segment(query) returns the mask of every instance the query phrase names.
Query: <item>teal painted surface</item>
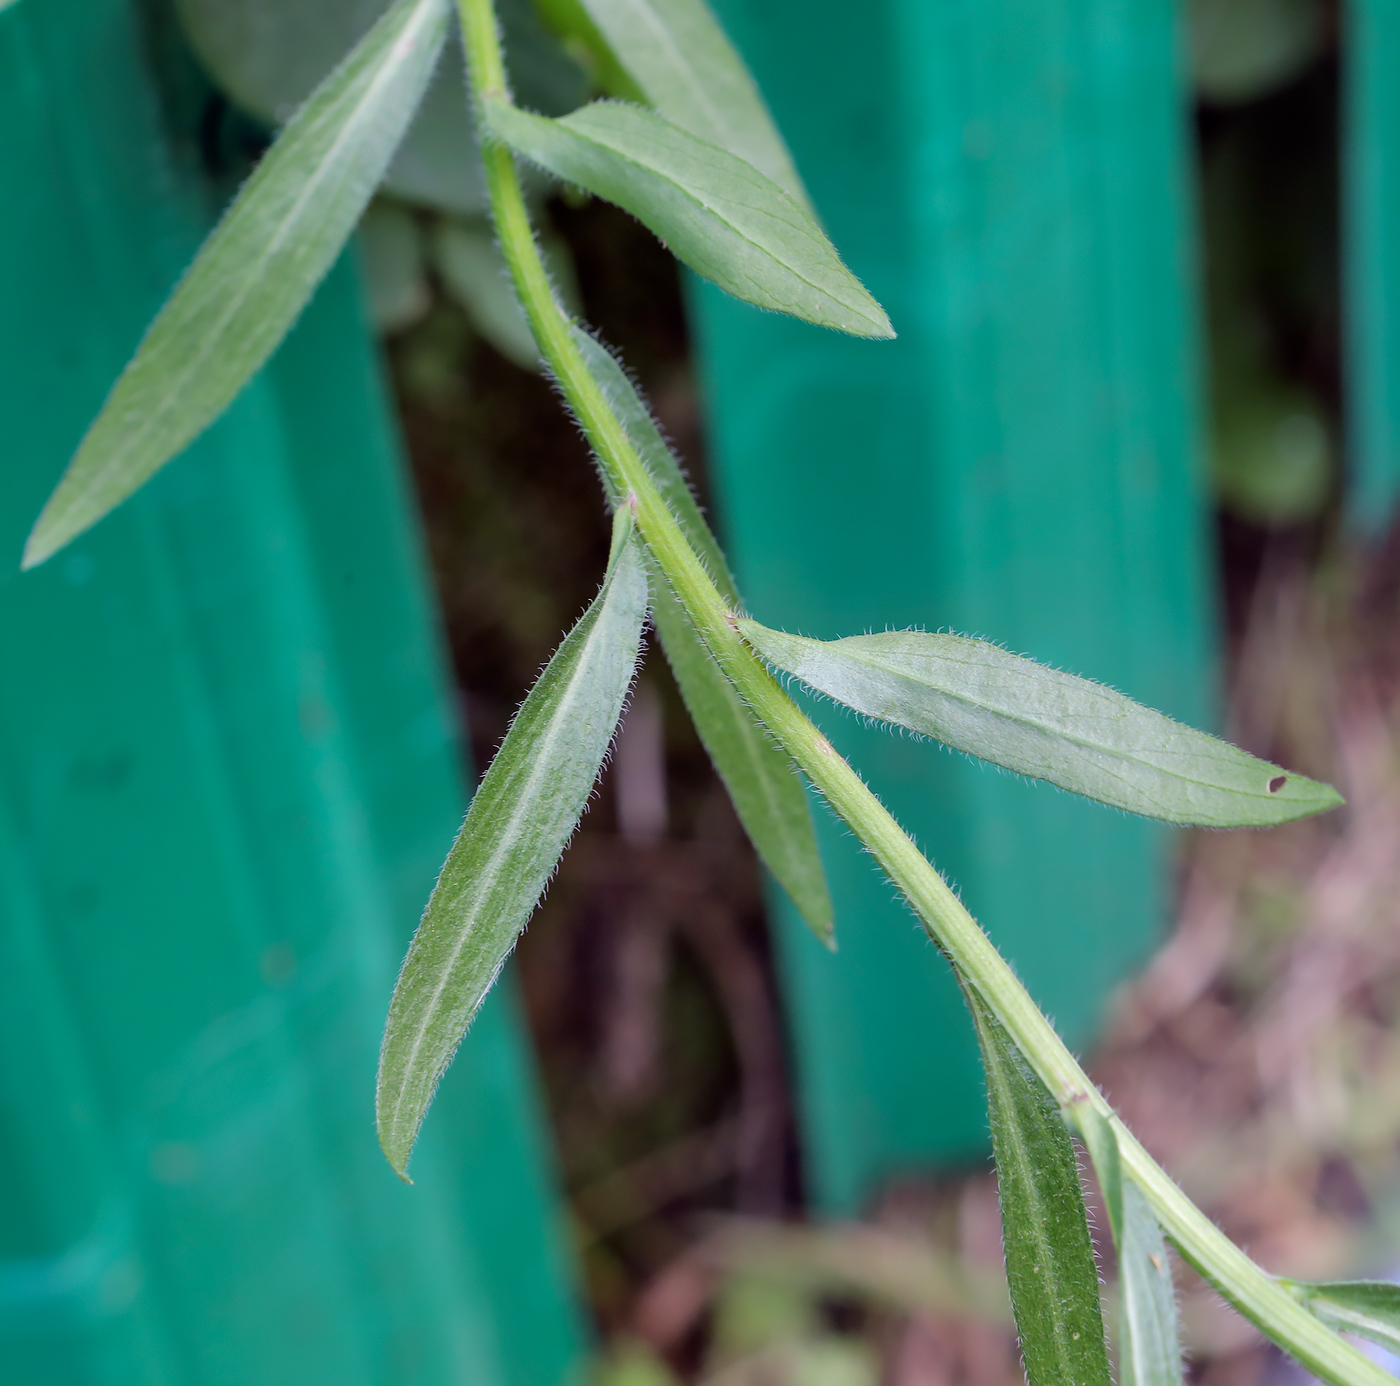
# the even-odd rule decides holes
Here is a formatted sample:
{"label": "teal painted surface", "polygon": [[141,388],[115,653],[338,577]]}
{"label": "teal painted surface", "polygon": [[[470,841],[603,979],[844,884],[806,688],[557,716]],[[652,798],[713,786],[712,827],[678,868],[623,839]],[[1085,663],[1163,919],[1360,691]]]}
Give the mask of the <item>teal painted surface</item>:
{"label": "teal painted surface", "polygon": [[1344,218],[1349,453],[1348,516],[1362,532],[1379,530],[1393,518],[1400,495],[1400,83],[1395,80],[1400,57],[1400,9],[1390,0],[1348,0],[1346,6],[1344,165],[1345,171]]}
{"label": "teal painted surface", "polygon": [[[837,246],[888,310],[901,337],[892,344],[861,343],[753,311],[704,286],[693,286],[718,507],[747,598],[759,620],[823,638],[890,626],[952,627],[1103,681],[1175,715],[1210,724],[1208,576],[1198,445],[1200,414],[1184,102],[1177,80],[1172,7],[1164,0],[894,0],[859,7],[780,0],[726,0],[719,8],[756,71]],[[783,908],[779,934],[801,1091],[809,1184],[819,1207],[843,1213],[896,1172],[980,1157],[988,1140],[973,1035],[945,965],[845,832],[823,815],[823,848],[833,879],[840,953],[828,957]],[[1074,1046],[1090,1041],[1108,990],[1147,956],[1164,916],[1165,831],[871,728],[822,707],[818,719],[955,884]]]}
{"label": "teal painted surface", "polygon": [[399,958],[464,807],[459,748],[422,575],[418,539],[351,264],[341,263],[283,350],[214,429],[139,496],[40,571],[15,571],[26,529],[149,317],[192,252],[209,210],[156,101],[133,8],[119,0],[25,0],[0,16],[0,185],[7,191],[0,226],[0,408],[7,461],[0,474],[0,1223],[0,1374],[9,1386],[442,1386],[555,1386],[577,1361],[581,1332],[567,1278],[529,1064],[508,986],[487,1007],[447,1078],[407,1188],[397,1181],[376,1148],[372,1100],[378,1033]]}

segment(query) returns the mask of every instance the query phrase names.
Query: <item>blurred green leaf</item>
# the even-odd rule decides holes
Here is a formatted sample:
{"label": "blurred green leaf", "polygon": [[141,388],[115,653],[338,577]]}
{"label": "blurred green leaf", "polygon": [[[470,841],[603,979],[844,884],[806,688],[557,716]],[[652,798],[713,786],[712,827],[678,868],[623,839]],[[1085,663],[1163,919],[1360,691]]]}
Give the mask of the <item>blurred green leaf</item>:
{"label": "blurred green leaf", "polygon": [[1318,517],[1326,504],[1332,482],[1333,447],[1323,408],[1309,392],[1272,381],[1230,380],[1223,389],[1217,379],[1212,454],[1216,486],[1222,506],[1250,520],[1272,524],[1298,523]]}
{"label": "blurred green leaf", "polygon": [[440,1077],[539,900],[581,816],[613,736],[636,665],[648,596],[643,551],[633,532],[630,512],[624,505],[615,516],[613,549],[605,579],[596,599],[565,638],[528,695],[477,790],[406,957],[391,1002],[381,1051],[377,1107],[380,1144],[394,1169],[403,1177],[417,1134]]}
{"label": "blurred green leaf", "polygon": [[589,72],[597,92],[625,100],[644,103],[645,99],[591,19],[581,0],[535,0],[536,6],[545,23]]}
{"label": "blurred green leaf", "polygon": [[1033,1386],[1112,1386],[1099,1301],[1099,1284],[1074,1151],[1058,1107],[975,989],[965,982],[963,989],[974,1018],[987,1079],[988,1103],[1001,1206],[1007,1276],[1027,1380]]}
{"label": "blurred green leaf", "polygon": [[[272,126],[282,126],[343,56],[370,29],[384,7],[384,0],[176,0],[179,16],[195,50],[218,85],[239,106]],[[461,60],[441,63],[404,138],[384,174],[383,189],[395,196],[457,215],[481,214],[487,210],[487,194]],[[523,104],[550,115],[563,114],[585,101],[589,89],[582,69],[544,28],[531,0],[497,0],[513,85]]]}
{"label": "blurred green leaf", "polygon": [[533,115],[497,98],[486,98],[482,107],[491,132],[518,152],[558,176],[626,209],[650,228],[679,259],[738,298],[857,336],[887,338],[894,334],[882,309],[848,270],[806,208],[746,162],[642,108],[619,102],[595,102],[557,121]]}
{"label": "blurred green leaf", "polygon": [[1166,1244],[1160,1227],[1140,1189],[1123,1175],[1117,1139],[1107,1119],[1086,1105],[1072,1114],[1096,1169],[1118,1254],[1121,1307],[1118,1351],[1120,1386],[1180,1386],[1183,1379],[1177,1308]]}
{"label": "blurred green leaf", "polygon": [[1175,823],[1217,827],[1258,826],[1280,823],[1333,808],[1344,801],[1334,789],[1255,758],[1229,744],[1178,723],[1100,684],[1038,664],[980,639],[915,631],[890,632],[823,642],[774,631],[751,621],[740,621],[741,632],[768,662],[859,713],[901,726],[1008,769],[1125,810]]}
{"label": "blurred green leaf", "polygon": [[[653,574],[653,621],[689,713],[757,852],[819,939],[830,946],[833,935],[833,911],[804,786],[789,756],[757,721],[748,706],[710,654],[686,612],[659,574]],[[692,547],[731,606],[737,608],[740,600],[723,554],[694,497],[677,460],[621,366],[604,347],[580,327],[573,328],[573,338],[593,376]]]}
{"label": "blurred green leaf", "polygon": [[654,110],[682,129],[745,160],[805,206],[811,205],[786,146],[750,73],[704,0],[583,0],[591,19]]}
{"label": "blurred green leaf", "polygon": [[665,1361],[646,1344],[638,1340],[625,1340],[611,1346],[605,1357],[598,1361],[590,1375],[591,1386],[679,1386],[678,1378]]}
{"label": "blurred green leaf", "polygon": [[1383,1281],[1300,1282],[1284,1280],[1283,1284],[1321,1320],[1336,1330],[1359,1335],[1377,1343],[1394,1353],[1400,1353],[1400,1286]]}
{"label": "blurred green leaf", "polygon": [[1191,70],[1198,91],[1205,99],[1221,103],[1240,103],[1261,98],[1297,77],[1321,50],[1326,34],[1326,18],[1319,0],[1191,0],[1189,15]]}
{"label": "blurred green leaf", "polygon": [[431,307],[431,297],[425,275],[422,239],[414,214],[400,204],[381,198],[372,203],[361,219],[358,240],[370,321],[377,332],[391,333],[403,330],[422,318]]}
{"label": "blurred green leaf", "polygon": [[448,0],[399,0],[292,120],[204,244],[116,384],[28,539],[23,565],[41,562],[120,503],[192,440],[222,412],[280,342],[341,250],[376,186],[427,84],[447,32]]}
{"label": "blurred green leaf", "polygon": [[[486,217],[469,219],[443,218],[436,227],[431,243],[433,258],[446,289],[467,314],[472,326],[501,354],[525,370],[537,371],[541,363],[538,348],[511,279],[493,227]],[[577,308],[578,292],[575,271],[568,244],[543,226],[539,232],[540,248],[559,297],[570,310]]]}

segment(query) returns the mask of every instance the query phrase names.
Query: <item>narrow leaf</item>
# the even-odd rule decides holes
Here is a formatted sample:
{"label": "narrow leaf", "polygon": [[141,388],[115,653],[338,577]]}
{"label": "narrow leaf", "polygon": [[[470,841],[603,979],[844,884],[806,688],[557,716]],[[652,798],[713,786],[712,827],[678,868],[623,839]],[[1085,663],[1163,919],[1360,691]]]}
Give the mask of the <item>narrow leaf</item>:
{"label": "narrow leaf", "polygon": [[1180,1386],[1183,1378],[1177,1307],[1166,1241],[1143,1192],[1129,1179],[1122,1187],[1123,1232],[1118,1246],[1122,1308],[1120,1367],[1121,1386]]}
{"label": "narrow leaf", "polygon": [[601,592],[558,649],[522,705],[507,736],[477,790],[406,957],[390,1005],[380,1059],[377,1107],[380,1144],[394,1169],[403,1177],[417,1134],[440,1077],[536,905],[580,817],[613,736],[636,665],[647,602],[647,584],[642,547],[632,532],[630,511],[624,505],[615,519],[613,552]]}
{"label": "narrow leaf", "polygon": [[1283,1284],[1305,1304],[1315,1316],[1334,1329],[1362,1336],[1381,1345],[1393,1353],[1400,1354],[1400,1285],[1382,1281],[1296,1282],[1284,1280]]}
{"label": "narrow leaf", "polygon": [[810,204],[786,146],[747,67],[726,36],[705,0],[584,0],[590,18],[652,107],[676,126],[747,161],[803,205]]}
{"label": "narrow leaf", "polygon": [[964,982],[964,991],[976,1025],[987,1080],[988,1103],[1002,1214],[1007,1276],[1028,1386],[1111,1386],[1100,1306],[1098,1279],[1073,1147],[1056,1104],[974,988]]}
{"label": "narrow leaf", "polygon": [[785,890],[818,940],[833,948],[834,928],[833,911],[805,789],[786,752],[770,737],[711,655],[679,602],[659,577],[655,584],[654,620],[661,642],[694,725],[760,858]]}
{"label": "narrow leaf", "polygon": [[[819,939],[830,946],[833,938],[833,911],[805,790],[791,759],[759,723],[732,683],[712,658],[686,612],[658,572],[653,574],[653,614],[658,634],[689,713],[757,852]],[[738,595],[723,554],[686,481],[678,461],[621,366],[603,346],[577,326],[573,337],[590,371],[689,542],[730,605],[738,606]]]}
{"label": "narrow leaf", "polygon": [[843,263],[806,208],[747,162],[645,109],[622,102],[594,102],[557,121],[530,114],[496,97],[482,102],[489,130],[526,158],[632,213],[666,243],[675,256],[732,294],[751,303],[858,336],[888,338],[895,335],[884,312]]}
{"label": "narrow leaf", "polygon": [[1335,789],[1258,759],[1225,742],[1185,726],[1106,687],[1016,656],[986,641],[953,635],[900,631],[820,642],[741,622],[742,633],[770,663],[860,713],[904,727],[1011,770],[1128,811],[1174,823],[1223,828],[1276,824],[1330,809],[1344,802]]}
{"label": "narrow leaf", "polygon": [[1119,1371],[1121,1386],[1181,1386],[1183,1376],[1176,1301],[1165,1239],[1148,1202],[1138,1186],[1123,1176],[1117,1139],[1109,1122],[1096,1110],[1084,1105],[1072,1114],[1097,1172],[1118,1253],[1121,1306],[1119,1329]]}
{"label": "narrow leaf", "polygon": [[219,415],[280,342],[349,237],[418,104],[444,43],[449,0],[398,0],[298,112],[215,228],[115,386],[34,528],[24,552],[25,568],[41,562],[129,496]]}

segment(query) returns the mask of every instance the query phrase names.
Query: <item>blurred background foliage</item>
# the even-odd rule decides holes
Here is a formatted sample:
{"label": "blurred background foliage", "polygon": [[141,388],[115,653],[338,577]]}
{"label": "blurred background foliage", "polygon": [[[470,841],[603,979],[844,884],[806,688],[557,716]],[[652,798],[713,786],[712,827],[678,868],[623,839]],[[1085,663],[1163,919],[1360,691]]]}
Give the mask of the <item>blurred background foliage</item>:
{"label": "blurred background foliage", "polygon": [[[1230,734],[1248,749],[1341,785],[1350,811],[1263,834],[1186,835],[1180,849],[1176,932],[1145,974],[1120,996],[1092,1070],[1131,1124],[1197,1201],[1264,1262],[1302,1277],[1400,1273],[1400,936],[1393,926],[1400,881],[1394,844],[1400,831],[1400,533],[1367,554],[1344,543],[1338,205],[1339,21],[1333,0],[1191,0],[1188,39],[1199,153],[1199,204]],[[1005,1299],[994,1185],[986,1169],[888,1190],[859,1225],[803,1226],[803,1189],[758,868],[660,659],[650,656],[603,788],[517,956],[582,1265],[602,1336],[596,1375],[607,1386],[665,1386],[680,1379],[771,1386],[990,1386],[1022,1379]],[[454,77],[442,76],[359,236],[373,318],[386,343],[476,766],[487,763],[525,689],[593,590],[608,544],[603,508],[584,445],[543,378],[485,218],[480,179],[459,155],[470,133]],[[704,439],[675,264],[650,235],[614,207],[553,195],[533,185],[557,286],[625,357],[705,495]],[[276,122],[328,61],[294,34],[294,10],[269,0],[243,6],[244,31],[220,31],[228,6],[177,0],[194,45],[236,103],[210,138],[244,149],[257,122]],[[626,94],[573,0],[517,1],[504,8],[524,100],[544,110],[569,109],[591,89]],[[1195,1380],[1214,1384],[1297,1381],[1296,1371],[1188,1274],[1181,1284]],[[377,5],[343,2],[336,50],[368,24]]]}

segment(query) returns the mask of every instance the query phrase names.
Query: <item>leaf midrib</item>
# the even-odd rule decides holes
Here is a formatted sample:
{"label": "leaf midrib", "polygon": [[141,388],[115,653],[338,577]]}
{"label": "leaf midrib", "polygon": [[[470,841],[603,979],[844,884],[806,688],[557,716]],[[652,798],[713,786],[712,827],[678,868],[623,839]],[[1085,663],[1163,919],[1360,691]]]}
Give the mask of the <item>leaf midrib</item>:
{"label": "leaf midrib", "polygon": [[[494,889],[502,870],[503,859],[514,847],[527,806],[532,803],[532,796],[551,763],[550,751],[564,723],[566,710],[571,709],[588,659],[588,646],[604,613],[599,606],[581,641],[581,648],[553,716],[549,718],[545,735],[533,749],[526,778],[514,798],[514,806],[496,847],[473,879],[487,883],[474,893],[478,903],[458,927],[447,965],[439,968],[439,981],[430,994],[403,1066],[399,1092],[392,1110],[396,1128],[407,1095],[408,1079],[414,1072],[430,1026],[437,1017],[442,997],[475,925],[480,918],[484,902]],[[606,603],[610,590],[599,599]]]}
{"label": "leaf midrib", "polygon": [[[345,124],[286,215],[279,221],[276,234],[267,239],[259,253],[247,262],[254,272],[245,274],[240,288],[226,300],[224,310],[216,317],[214,327],[202,335],[203,345],[180,366],[166,392],[166,404],[150,414],[124,447],[111,454],[84,486],[86,490],[95,490],[106,483],[115,471],[124,473],[132,455],[140,453],[154,430],[168,418],[187,385],[202,369],[230,322],[239,314],[265,268],[288,237],[288,229],[329,176],[349,136],[361,129],[373,97],[398,76],[405,54],[391,51],[396,48],[412,49],[424,17],[442,6],[442,0],[420,0],[382,61],[355,104],[356,112]],[[160,327],[159,318],[151,331]],[[349,90],[342,99],[349,99]]]}
{"label": "leaf midrib", "polygon": [[[921,681],[907,672],[864,653],[852,653],[849,648],[842,653],[855,661],[900,679],[917,687],[927,688],[964,706],[1018,725],[1047,734],[1085,750],[1113,757],[1211,792],[1220,793],[1223,787],[1165,767],[1134,753],[1105,746],[1050,723],[1040,721],[1029,715],[988,707],[968,695]],[[1296,799],[1285,800],[1252,790],[1230,788],[1228,792],[1247,796],[1264,803],[1284,802],[1297,803]],[[1294,783],[1301,777],[1290,774],[1289,783]],[[1262,762],[1269,769],[1277,771],[1278,767]],[[1167,721],[1164,714],[1153,713]],[[1143,707],[1144,713],[1153,711]]]}

